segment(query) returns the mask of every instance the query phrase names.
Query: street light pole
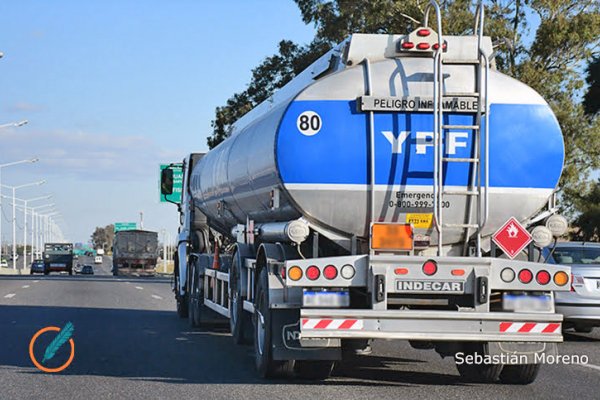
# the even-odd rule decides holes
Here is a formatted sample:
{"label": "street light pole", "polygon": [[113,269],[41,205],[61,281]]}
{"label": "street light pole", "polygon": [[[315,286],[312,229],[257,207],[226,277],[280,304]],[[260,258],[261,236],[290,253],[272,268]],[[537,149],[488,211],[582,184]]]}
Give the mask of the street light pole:
{"label": "street light pole", "polygon": [[[24,250],[23,251],[23,269],[25,269],[27,265],[27,249],[26,251],[27,243],[27,206],[29,202],[44,200],[48,199],[52,197],[52,195],[47,195],[31,199],[23,200],[24,204],[24,218],[23,239],[24,237],[23,246]],[[32,247],[32,261],[33,259],[33,237],[32,239],[31,245]],[[33,235],[33,229],[32,231],[32,237]],[[33,214],[33,208],[32,211]]]}
{"label": "street light pole", "polygon": [[36,210],[49,207],[54,207],[54,203],[47,204],[35,207],[31,207],[32,213],[32,224],[34,228],[32,231],[32,245],[35,245],[35,253],[37,258],[40,258],[40,236],[41,214]]}
{"label": "street light pole", "polygon": [[7,123],[0,125],[0,129],[4,128],[13,127],[19,127],[27,124],[28,122],[28,120],[24,120],[17,122]]}
{"label": "street light pole", "polygon": [[[21,160],[19,161],[2,164],[0,164],[0,189],[2,186],[1,182],[2,174],[1,176],[2,168],[3,168],[20,164],[27,163],[34,163],[38,161],[40,159],[36,158],[32,158],[32,159]],[[0,260],[2,257],[2,222],[0,217]],[[2,196],[0,196],[0,209],[1,211],[2,203]]]}
{"label": "street light pole", "polygon": [[2,185],[2,187],[7,187],[12,189],[12,210],[13,212],[12,217],[13,227],[12,225],[13,241],[13,269],[17,269],[16,266],[16,261],[17,255],[16,246],[16,190],[27,187],[41,185],[45,183],[45,180],[40,180],[42,181],[33,182],[26,184],[15,186]]}

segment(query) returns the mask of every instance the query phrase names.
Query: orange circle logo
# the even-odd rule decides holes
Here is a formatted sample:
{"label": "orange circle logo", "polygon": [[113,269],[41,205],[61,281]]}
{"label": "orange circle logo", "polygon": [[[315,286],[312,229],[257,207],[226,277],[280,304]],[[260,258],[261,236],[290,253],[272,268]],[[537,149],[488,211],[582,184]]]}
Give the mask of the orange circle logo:
{"label": "orange circle logo", "polygon": [[62,365],[56,368],[49,368],[45,367],[40,363],[36,360],[34,353],[34,345],[36,340],[43,334],[51,331],[60,332],[61,330],[60,328],[53,326],[49,326],[38,330],[32,338],[29,345],[29,353],[31,360],[36,367],[40,370],[44,372],[51,373],[56,373],[62,371],[68,367],[74,359],[75,351],[75,347],[73,339],[71,337],[68,341],[70,345],[70,355],[67,361]]}

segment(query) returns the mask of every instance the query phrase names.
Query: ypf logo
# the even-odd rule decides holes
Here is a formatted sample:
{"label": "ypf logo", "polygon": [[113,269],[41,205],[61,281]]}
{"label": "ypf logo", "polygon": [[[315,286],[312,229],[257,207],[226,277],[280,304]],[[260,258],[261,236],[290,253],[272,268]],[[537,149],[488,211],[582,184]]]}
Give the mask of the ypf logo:
{"label": "ypf logo", "polygon": [[[74,330],[73,323],[69,322],[61,329],[54,326],[49,326],[41,329],[35,333],[30,342],[29,347],[29,355],[34,365],[41,371],[49,373],[55,373],[60,372],[67,368],[70,365],[74,358],[75,352],[75,345],[72,337]],[[43,335],[47,334],[49,332],[59,332],[45,349],[42,360],[40,363],[35,355],[35,345],[37,340]],[[50,367],[47,363],[56,356],[57,352],[68,342],[70,348],[68,358],[63,364],[56,367]]]}

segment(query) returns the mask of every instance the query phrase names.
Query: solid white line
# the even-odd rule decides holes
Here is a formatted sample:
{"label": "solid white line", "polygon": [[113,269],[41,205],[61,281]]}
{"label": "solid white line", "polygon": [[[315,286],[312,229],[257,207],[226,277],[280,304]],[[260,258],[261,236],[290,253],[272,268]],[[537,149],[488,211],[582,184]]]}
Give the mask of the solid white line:
{"label": "solid white line", "polygon": [[10,293],[12,294],[8,294],[3,297],[5,298],[11,298],[15,296],[16,294],[14,293]]}
{"label": "solid white line", "polygon": [[141,290],[143,290],[143,287],[137,286],[134,288]]}
{"label": "solid white line", "polygon": [[29,285],[23,285],[22,288],[28,288],[31,286]]}
{"label": "solid white line", "polygon": [[32,282],[37,283],[39,282],[39,280],[35,280]]}
{"label": "solid white line", "polygon": [[578,365],[592,369],[594,369],[600,371],[600,366],[599,366],[592,364],[576,364]]}
{"label": "solid white line", "polygon": [[163,297],[153,294],[150,296],[153,297],[153,298],[161,300],[162,298]]}

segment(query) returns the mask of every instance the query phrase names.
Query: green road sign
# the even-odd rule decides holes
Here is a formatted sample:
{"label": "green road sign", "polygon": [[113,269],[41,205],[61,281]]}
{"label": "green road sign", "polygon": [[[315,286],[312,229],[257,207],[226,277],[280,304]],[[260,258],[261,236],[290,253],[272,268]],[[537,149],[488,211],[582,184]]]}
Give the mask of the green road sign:
{"label": "green road sign", "polygon": [[[169,201],[179,203],[181,202],[182,195],[183,179],[183,166],[180,164],[162,164],[161,163],[159,173],[159,190],[160,202],[167,202]],[[160,178],[162,170],[163,170],[169,167],[171,165],[171,169],[173,170],[173,193],[169,195],[162,195],[160,188]]]}
{"label": "green road sign", "polygon": [[118,222],[114,224],[114,231],[115,233],[119,231],[128,230],[136,230],[137,228],[137,223],[135,222]]}

